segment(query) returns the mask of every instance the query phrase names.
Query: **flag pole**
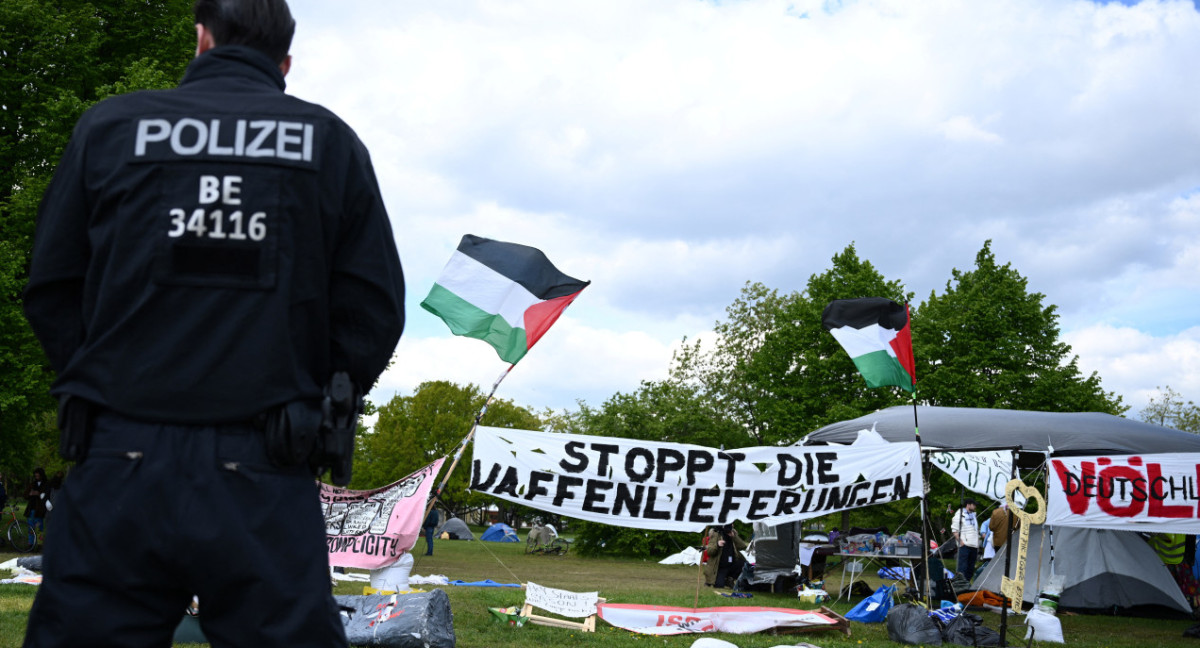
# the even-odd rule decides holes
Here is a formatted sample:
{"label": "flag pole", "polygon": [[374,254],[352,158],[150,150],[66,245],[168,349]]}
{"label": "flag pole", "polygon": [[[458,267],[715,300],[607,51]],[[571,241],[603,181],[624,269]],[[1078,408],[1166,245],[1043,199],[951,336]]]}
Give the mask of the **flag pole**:
{"label": "flag pole", "polygon": [[466,437],[462,440],[457,448],[452,462],[440,483],[432,493],[424,513],[424,519],[429,515],[436,503],[440,494],[446,486],[450,477],[472,439],[496,392],[498,387],[516,365],[512,363],[495,381],[483,405],[475,417],[471,429]]}
{"label": "flag pole", "polygon": [[[921,449],[921,438],[919,430],[918,407],[916,393],[915,356],[913,360],[914,364],[912,379],[911,401],[913,409],[914,423],[914,436],[917,443],[921,465],[921,475],[922,479],[920,500],[922,561],[925,574],[925,597],[928,608],[933,610],[933,588],[930,580],[929,559],[930,561],[928,534],[928,510],[927,495],[929,487],[926,465],[926,455]],[[906,302],[905,307],[906,319],[911,328],[910,306]]]}
{"label": "flag pole", "polygon": [[920,500],[922,561],[924,566],[925,600],[929,609],[933,609],[933,603],[932,584],[930,580],[929,562],[930,558],[927,531],[928,524],[927,503],[928,480],[926,468],[926,455],[921,449],[921,440],[919,429],[918,412],[914,380],[914,390],[912,394],[912,399],[914,418],[914,435],[918,446],[921,463],[922,488]]}

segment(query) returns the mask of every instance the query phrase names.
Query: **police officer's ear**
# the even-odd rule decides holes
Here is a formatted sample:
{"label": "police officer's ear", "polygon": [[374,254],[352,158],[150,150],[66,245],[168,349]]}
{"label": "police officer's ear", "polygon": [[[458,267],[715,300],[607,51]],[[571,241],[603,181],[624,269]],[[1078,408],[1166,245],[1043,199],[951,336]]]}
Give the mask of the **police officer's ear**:
{"label": "police officer's ear", "polygon": [[285,56],[283,61],[279,64],[279,68],[285,78],[290,70],[292,59],[290,54]]}
{"label": "police officer's ear", "polygon": [[197,36],[197,42],[195,56],[199,56],[215,47],[215,41],[211,31],[202,24],[198,23],[195,25]]}

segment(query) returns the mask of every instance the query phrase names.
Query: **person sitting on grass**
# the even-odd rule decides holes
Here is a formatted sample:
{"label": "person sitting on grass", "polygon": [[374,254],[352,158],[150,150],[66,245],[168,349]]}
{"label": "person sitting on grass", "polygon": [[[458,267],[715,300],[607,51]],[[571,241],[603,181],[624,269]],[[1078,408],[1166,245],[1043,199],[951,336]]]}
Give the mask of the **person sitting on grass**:
{"label": "person sitting on grass", "polygon": [[739,577],[745,564],[745,560],[741,552],[748,547],[748,543],[740,537],[732,525],[724,525],[709,535],[706,544],[706,548],[709,558],[704,570],[706,585],[719,588],[727,588],[729,579],[735,579]]}

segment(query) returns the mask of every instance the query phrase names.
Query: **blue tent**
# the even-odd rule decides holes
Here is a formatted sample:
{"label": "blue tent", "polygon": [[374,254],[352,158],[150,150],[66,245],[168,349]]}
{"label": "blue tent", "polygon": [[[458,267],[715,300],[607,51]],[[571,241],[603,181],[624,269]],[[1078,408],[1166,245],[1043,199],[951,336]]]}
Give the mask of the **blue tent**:
{"label": "blue tent", "polygon": [[519,542],[519,538],[516,532],[509,525],[502,523],[496,523],[485,530],[481,537],[482,541],[501,542]]}

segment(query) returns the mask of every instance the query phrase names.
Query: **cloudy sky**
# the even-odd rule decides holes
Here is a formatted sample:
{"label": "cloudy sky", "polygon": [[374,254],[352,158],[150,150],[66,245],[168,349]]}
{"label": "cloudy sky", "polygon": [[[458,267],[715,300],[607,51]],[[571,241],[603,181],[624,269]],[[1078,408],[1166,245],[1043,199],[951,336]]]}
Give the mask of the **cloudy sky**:
{"label": "cloudy sky", "polygon": [[379,403],[435,378],[490,387],[506,366],[484,342],[454,336],[419,304],[465,232],[539,247],[565,272],[594,282],[503,383],[499,395],[536,410],[594,404],[665,375],[678,342],[710,332],[747,280],[794,292],[850,243],[888,279],[900,280],[922,300],[944,289],[953,269],[969,270],[985,240],[1060,311],[1063,334],[1086,372],[1094,371],[1137,412],[1161,385],[1200,401],[1200,13],[1193,2],[1103,3],[1080,0],[732,0],[290,0],[298,24],[289,92],[332,108],[354,127],[371,150],[407,274],[409,322],[394,365],[371,395]]}

